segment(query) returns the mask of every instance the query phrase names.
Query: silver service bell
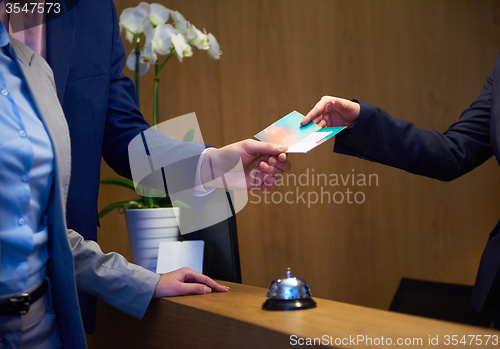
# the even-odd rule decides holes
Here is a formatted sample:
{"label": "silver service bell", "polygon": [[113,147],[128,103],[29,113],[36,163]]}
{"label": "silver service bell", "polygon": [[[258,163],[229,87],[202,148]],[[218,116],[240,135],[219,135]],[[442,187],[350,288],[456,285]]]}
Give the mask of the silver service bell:
{"label": "silver service bell", "polygon": [[269,285],[267,295],[268,299],[263,303],[262,308],[268,310],[293,310],[313,308],[316,307],[316,302],[311,297],[311,293],[309,287],[305,281],[296,277],[291,277],[290,267],[288,268],[286,274],[286,278],[283,279],[279,278],[275,280]]}

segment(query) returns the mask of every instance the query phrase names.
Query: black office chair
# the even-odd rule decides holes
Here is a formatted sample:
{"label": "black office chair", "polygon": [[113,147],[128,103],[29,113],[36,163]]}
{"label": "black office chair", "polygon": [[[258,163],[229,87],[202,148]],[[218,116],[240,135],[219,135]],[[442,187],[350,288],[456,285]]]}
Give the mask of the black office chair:
{"label": "black office chair", "polygon": [[389,310],[402,313],[415,315],[476,326],[486,327],[490,327],[490,320],[481,319],[472,305],[471,301],[473,286],[443,283],[403,278],[400,283]]}
{"label": "black office chair", "polygon": [[203,273],[208,276],[214,279],[238,283],[242,283],[238,242],[236,220],[231,192],[226,191],[230,209],[232,213],[231,217],[219,223],[201,230],[184,235],[182,240],[201,240],[205,241],[204,248]]}

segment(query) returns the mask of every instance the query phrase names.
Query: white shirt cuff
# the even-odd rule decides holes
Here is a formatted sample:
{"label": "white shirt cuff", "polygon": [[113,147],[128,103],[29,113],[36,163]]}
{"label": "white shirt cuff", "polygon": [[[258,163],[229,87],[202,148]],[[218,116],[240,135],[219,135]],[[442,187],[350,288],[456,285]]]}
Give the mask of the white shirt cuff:
{"label": "white shirt cuff", "polygon": [[214,191],[215,189],[216,188],[211,188],[207,191],[203,185],[201,181],[201,165],[204,157],[208,149],[205,149],[201,154],[197,165],[195,181],[194,186],[195,184],[194,191],[194,196],[198,197],[202,197],[207,195]]}

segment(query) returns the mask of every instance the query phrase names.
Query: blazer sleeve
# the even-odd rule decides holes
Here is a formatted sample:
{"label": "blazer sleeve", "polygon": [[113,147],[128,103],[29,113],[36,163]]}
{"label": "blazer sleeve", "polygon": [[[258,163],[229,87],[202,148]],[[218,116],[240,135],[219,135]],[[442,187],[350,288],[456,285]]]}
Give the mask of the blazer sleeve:
{"label": "blazer sleeve", "polygon": [[142,318],[154,294],[160,275],[128,262],[124,257],[116,253],[104,254],[96,242],[82,239],[84,238],[73,230],[68,230],[68,238],[73,253],[76,282],[78,288],[94,296],[103,300],[116,308],[137,318]]}
{"label": "blazer sleeve", "polygon": [[431,130],[420,129],[410,122],[390,116],[387,112],[379,108],[357,100],[361,107],[360,114],[353,128],[344,133],[337,136],[335,143],[334,151],[340,153],[354,156],[402,169],[409,172],[446,181],[452,180],[470,171],[484,162],[494,154],[490,139],[490,128],[492,89],[494,83],[493,78],[497,73],[499,59],[497,56],[497,66],[491,71],[483,88],[477,99],[462,113],[459,120],[452,125],[443,133]]}

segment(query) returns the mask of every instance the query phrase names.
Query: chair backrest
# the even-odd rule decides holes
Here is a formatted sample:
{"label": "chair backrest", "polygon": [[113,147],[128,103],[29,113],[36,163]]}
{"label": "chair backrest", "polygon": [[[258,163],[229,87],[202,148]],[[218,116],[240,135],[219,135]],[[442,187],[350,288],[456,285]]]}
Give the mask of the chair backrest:
{"label": "chair backrest", "polygon": [[490,322],[479,317],[477,312],[472,305],[471,301],[473,286],[454,284],[427,281],[403,278],[396,292],[389,310],[397,312],[427,317],[437,319],[484,327],[489,327]]}
{"label": "chair backrest", "polygon": [[238,283],[242,283],[238,241],[236,219],[230,193],[226,192],[230,207],[233,214],[228,219],[211,226],[183,236],[183,240],[203,240],[205,243],[204,251],[203,272],[206,275],[214,279]]}

